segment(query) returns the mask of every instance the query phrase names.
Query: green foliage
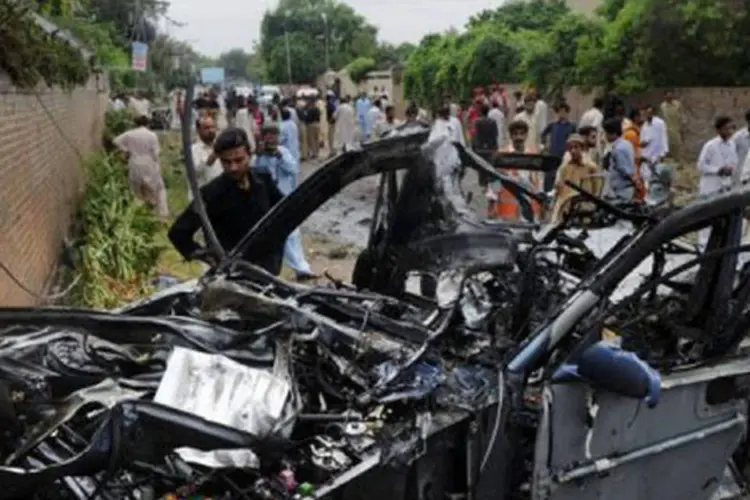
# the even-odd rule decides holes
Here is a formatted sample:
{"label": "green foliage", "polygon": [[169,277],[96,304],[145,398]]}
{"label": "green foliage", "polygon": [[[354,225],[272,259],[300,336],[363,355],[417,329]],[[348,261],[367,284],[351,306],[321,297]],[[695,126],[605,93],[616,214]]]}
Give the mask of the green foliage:
{"label": "green foliage", "polygon": [[105,113],[105,119],[103,135],[103,144],[106,150],[111,151],[114,149],[112,143],[115,138],[129,129],[133,127],[133,118],[130,111],[126,109],[120,110],[110,110]]}
{"label": "green foliage", "polygon": [[426,36],[407,61],[404,77],[406,96],[429,105],[435,105],[447,94],[459,98],[468,98],[474,87],[487,85],[493,82],[523,82],[551,90],[564,85],[573,74],[577,43],[576,32],[588,33],[594,30],[594,22],[572,14],[563,0],[532,0],[510,2],[493,11],[484,11],[471,18],[464,33],[450,31],[442,35]]}
{"label": "green foliage", "polygon": [[287,66],[287,56],[285,32],[288,36],[292,79],[295,83],[314,83],[315,79],[326,70],[326,44],[327,46],[331,69],[338,69],[360,57],[376,58],[378,53],[377,29],[346,4],[333,0],[281,0],[276,9],[266,12],[262,20],[260,53],[265,61],[267,76],[272,82],[287,82],[289,78]]}
{"label": "green foliage", "polygon": [[457,98],[466,98],[473,87],[496,82],[519,82],[533,85],[550,95],[557,95],[567,86],[577,85],[587,88],[602,88],[628,93],[656,87],[701,85],[706,86],[750,85],[750,56],[746,50],[750,29],[750,10],[739,8],[742,3],[705,0],[686,0],[679,2],[660,0],[605,0],[593,18],[571,13],[564,0],[513,0],[492,11],[483,11],[471,18],[465,31],[426,36],[407,61],[404,75],[407,97],[432,105],[447,92]]}
{"label": "green foliage", "polygon": [[394,66],[405,63],[405,62],[416,49],[416,45],[406,42],[396,45],[391,44],[386,42],[387,43],[380,43],[377,48],[377,53],[375,58],[377,69],[389,69]]}
{"label": "green foliage", "polygon": [[81,239],[78,246],[81,278],[75,295],[79,304],[91,308],[108,309],[134,299],[146,292],[163,248],[154,241],[161,225],[152,210],[135,199],[128,188],[126,167],[123,160],[116,155],[98,153],[91,156],[84,165],[87,178],[85,195],[80,208]]}
{"label": "green foliage", "polygon": [[364,79],[369,71],[373,71],[376,67],[376,63],[374,59],[369,57],[359,57],[347,65],[345,68],[353,82],[358,82]]}
{"label": "green foliage", "polygon": [[[56,34],[48,34],[36,23],[28,9],[22,3],[0,2],[0,69],[6,71],[16,86],[27,88],[43,83],[69,88],[86,83],[90,73],[89,63],[85,59],[80,50]],[[41,7],[64,9],[65,3],[54,4],[43,2]]]}
{"label": "green foliage", "polygon": [[54,21],[58,26],[71,32],[73,36],[96,54],[96,63],[103,68],[120,68],[129,66],[129,55],[117,42],[117,31],[112,23],[93,23],[86,19],[63,17],[54,17]]}

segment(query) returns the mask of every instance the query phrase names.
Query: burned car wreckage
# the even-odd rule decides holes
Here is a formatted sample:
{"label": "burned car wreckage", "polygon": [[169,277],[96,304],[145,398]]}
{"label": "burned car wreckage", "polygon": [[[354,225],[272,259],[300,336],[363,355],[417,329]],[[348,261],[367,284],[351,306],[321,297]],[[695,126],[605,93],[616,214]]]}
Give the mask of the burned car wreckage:
{"label": "burned car wreckage", "polygon": [[[443,139],[428,142],[425,128],[413,125],[394,132],[392,136],[333,158],[281,202],[216,266],[197,282],[178,285],[114,312],[51,308],[0,309],[0,417],[2,421],[0,499],[175,498],[289,499],[293,498],[392,499],[691,499],[732,498],[742,491],[750,451],[746,440],[750,362],[744,340],[750,325],[750,275],[741,264],[741,227],[750,189],[732,191],[682,207],[637,211],[615,206],[583,190],[565,222],[552,227],[482,220],[470,207],[460,181],[465,169],[484,170],[517,197],[525,213],[545,196],[500,173],[477,155]],[[350,183],[373,174],[381,176],[368,244],[358,257],[351,285],[337,282],[326,286],[289,283],[235,257],[243,250],[261,253],[281,242],[314,211]],[[705,251],[684,242],[682,237],[700,230],[711,232]],[[551,161],[542,156],[525,158],[531,168],[546,169]],[[415,276],[421,277],[422,294],[406,285]],[[496,167],[522,160],[499,157]]]}

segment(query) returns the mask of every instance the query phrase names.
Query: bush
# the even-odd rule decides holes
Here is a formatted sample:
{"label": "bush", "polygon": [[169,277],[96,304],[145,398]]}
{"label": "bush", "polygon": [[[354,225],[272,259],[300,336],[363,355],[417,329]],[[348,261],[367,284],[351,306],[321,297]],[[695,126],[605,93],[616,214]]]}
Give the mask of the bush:
{"label": "bush", "polygon": [[105,113],[105,117],[103,137],[103,145],[106,151],[111,151],[114,149],[112,142],[114,138],[123,133],[134,126],[132,116],[129,110],[125,109],[120,110],[110,110]]}
{"label": "bush", "polygon": [[348,64],[345,68],[353,82],[357,83],[364,79],[368,73],[376,68],[376,63],[374,59],[366,57],[359,57]]}
{"label": "bush", "polygon": [[78,286],[76,300],[83,306],[97,308],[111,308],[148,293],[150,280],[153,276],[162,248],[154,239],[160,228],[160,222],[150,208],[143,204],[132,195],[128,187],[126,166],[120,156],[103,153],[91,155],[85,164],[86,188],[79,215],[82,235],[79,244],[79,264],[82,276]]}

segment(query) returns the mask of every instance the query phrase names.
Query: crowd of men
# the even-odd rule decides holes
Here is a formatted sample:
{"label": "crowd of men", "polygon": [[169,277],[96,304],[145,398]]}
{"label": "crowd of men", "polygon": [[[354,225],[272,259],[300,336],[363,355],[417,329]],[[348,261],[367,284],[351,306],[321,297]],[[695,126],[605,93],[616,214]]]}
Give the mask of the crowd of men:
{"label": "crowd of men", "polygon": [[[446,96],[436,113],[433,135],[448,134],[455,141],[470,145],[476,152],[490,160],[498,153],[543,154],[559,157],[559,168],[543,174],[521,169],[504,169],[506,174],[522,179],[534,188],[551,194],[556,203],[549,208],[535,207],[537,219],[556,220],[563,216],[573,194],[566,181],[574,182],[595,193],[609,197],[616,203],[643,203],[648,195],[654,201],[663,201],[668,196],[671,183],[671,168],[664,162],[668,158],[680,159],[685,121],[682,105],[671,92],[666,92],[660,106],[637,106],[627,111],[622,101],[613,95],[595,98],[592,107],[584,112],[576,125],[570,118],[571,107],[562,100],[553,105],[554,118],[549,122],[549,107],[536,91],[516,92],[511,98],[502,86],[476,88],[472,105],[460,104]],[[520,218],[520,209],[516,199],[498,185],[480,177],[480,183],[485,191],[489,217],[512,219]]]}
{"label": "crowd of men", "polygon": [[[471,106],[461,105],[446,97],[434,112],[434,120],[414,103],[406,107],[405,122],[432,122],[431,138],[441,135],[468,146],[487,159],[503,153],[552,155],[559,158],[559,168],[543,174],[521,169],[503,169],[508,174],[552,195],[553,206],[532,206],[537,220],[561,220],[575,194],[566,181],[622,204],[664,201],[668,196],[672,174],[666,158],[680,158],[685,118],[681,103],[668,91],[660,106],[638,106],[626,111],[622,101],[613,96],[596,98],[577,124],[570,120],[570,106],[562,100],[553,106],[554,118],[548,122],[548,105],[535,90],[507,96],[502,86],[476,90]],[[231,248],[275,203],[298,186],[301,162],[318,158],[324,148],[331,155],[359,142],[376,140],[400,124],[385,93],[338,98],[333,92],[313,93],[297,99],[277,97],[265,105],[241,96],[222,104],[217,94],[209,90],[194,100],[196,139],[191,152],[206,209],[222,247]],[[736,133],[731,119],[720,115],[715,122],[717,136],[705,143],[697,163],[701,175],[700,193],[709,194],[740,182],[742,172],[750,161],[750,135],[746,126]],[[115,145],[128,154],[130,186],[135,194],[157,209],[160,216],[167,217],[166,195],[158,164],[159,139],[149,128],[139,103],[133,107],[136,127],[115,139]],[[268,255],[245,257],[278,275],[283,260],[300,281],[315,277],[303,250],[299,229],[290,236],[282,248],[269,250]],[[199,259],[212,264],[216,258],[195,240],[201,224],[192,204],[182,210],[168,233],[172,243],[186,259]],[[492,179],[478,179],[485,193],[489,217],[516,220],[521,217],[519,201]],[[183,109],[182,93],[176,94],[176,109]]]}

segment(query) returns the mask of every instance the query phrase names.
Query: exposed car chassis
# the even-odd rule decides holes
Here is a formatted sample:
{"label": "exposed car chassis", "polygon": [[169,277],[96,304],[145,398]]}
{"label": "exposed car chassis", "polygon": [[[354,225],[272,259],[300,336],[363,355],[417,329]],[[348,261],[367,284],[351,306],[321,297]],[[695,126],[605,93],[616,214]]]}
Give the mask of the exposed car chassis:
{"label": "exposed car chassis", "polygon": [[[581,192],[589,213],[576,209],[563,225],[541,230],[531,223],[500,224],[484,221],[468,207],[460,182],[465,167],[496,176],[529,212],[531,200],[545,197],[499,172],[471,152],[442,140],[426,144],[427,131],[417,125],[332,159],[280,203],[214,268],[197,282],[180,285],[113,312],[50,308],[1,309],[0,319],[0,418],[5,435],[0,445],[0,498],[161,498],[168,495],[263,499],[313,498],[492,499],[690,499],[731,498],[741,493],[747,457],[747,377],[750,360],[742,344],[747,331],[750,278],[738,261],[743,216],[750,190],[737,190],[661,212],[635,213]],[[350,183],[370,175],[381,175],[369,242],[357,263],[351,285],[309,286],[287,283],[235,257],[249,248],[254,255],[277,246],[316,209]],[[681,241],[682,237],[703,228],[711,233],[705,253]],[[592,249],[591,234],[610,230],[607,249]],[[621,229],[587,227],[583,237],[578,232],[583,221],[605,220]],[[405,284],[414,273],[422,277],[423,293],[413,293]]]}

